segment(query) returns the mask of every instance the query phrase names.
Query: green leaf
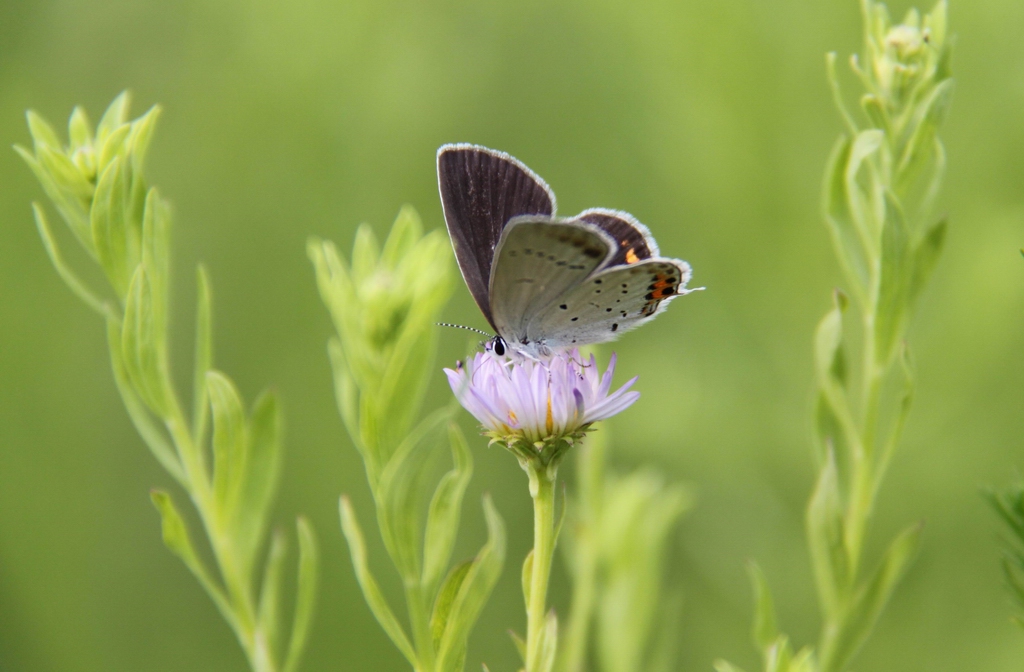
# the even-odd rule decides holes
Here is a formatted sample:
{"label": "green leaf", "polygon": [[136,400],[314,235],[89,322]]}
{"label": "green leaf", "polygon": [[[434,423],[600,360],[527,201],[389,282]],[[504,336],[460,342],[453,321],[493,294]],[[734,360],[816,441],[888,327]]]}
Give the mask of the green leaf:
{"label": "green leaf", "polygon": [[121,160],[116,157],[101,174],[90,213],[93,244],[99,261],[118,296],[123,299],[127,292],[131,275],[139,261],[137,256],[130,255],[129,230],[125,217],[124,203],[125,186],[120,168]]}
{"label": "green leaf", "polygon": [[141,117],[131,123],[131,128],[127,143],[128,154],[131,158],[133,172],[137,175],[141,175],[144,167],[146,155],[155,129],[156,122],[160,115],[162,109],[158,106],[154,106]]}
{"label": "green leaf", "polygon": [[215,370],[207,372],[207,386],[212,410],[213,424],[212,452],[214,465],[213,476],[213,492],[218,514],[225,521],[230,520],[236,510],[243,480],[247,469],[247,445],[248,441],[245,414],[240,395],[234,384],[226,375]]}
{"label": "green leaf", "polygon": [[356,577],[368,605],[377,620],[399,650],[414,668],[418,665],[416,653],[398,620],[390,608],[369,568],[363,534],[348,498],[343,496],[340,502],[340,510],[342,529],[348,543]]}
{"label": "green leaf", "polygon": [[424,561],[422,581],[426,594],[433,595],[436,585],[449,563],[458,531],[463,496],[473,471],[472,455],[463,435],[457,424],[449,423],[448,430],[454,468],[443,476],[435,491],[428,510],[424,547]]}
{"label": "green leaf", "polygon": [[193,440],[197,446],[205,445],[209,415],[209,410],[206,377],[213,365],[212,308],[212,299],[210,283],[205,268],[201,264],[197,269],[197,286],[193,388]]}
{"label": "green leaf", "polygon": [[866,191],[870,195],[879,179],[874,175],[868,160],[882,149],[885,138],[884,133],[876,128],[860,132],[853,140],[848,160],[844,169],[844,177],[847,203],[851,217],[860,237],[861,243],[869,260],[874,257],[878,250],[877,237],[881,225],[865,198],[865,189],[859,181],[862,168],[868,163],[870,187]]}
{"label": "green leaf", "polygon": [[383,470],[376,494],[378,505],[378,522],[385,545],[397,569],[408,585],[417,585],[422,578],[421,511],[426,499],[429,474],[428,460],[440,445],[440,431],[450,417],[450,411],[444,407],[427,418],[416,428],[398,448]]}
{"label": "green leaf", "polygon": [[101,175],[115,158],[119,158],[123,161],[127,155],[126,141],[131,130],[130,124],[124,124],[117,128],[101,142],[98,141],[97,173]]}
{"label": "green leaf", "polygon": [[404,205],[395,220],[380,256],[381,263],[390,268],[395,268],[399,263],[415,246],[423,236],[423,227],[417,211],[410,205]]}
{"label": "green leaf", "polygon": [[377,238],[369,224],[361,224],[357,229],[353,247],[351,272],[353,281],[357,287],[366,282],[375,271],[380,257],[380,245]]}
{"label": "green leaf", "polygon": [[870,634],[896,586],[905,574],[919,547],[923,525],[919,523],[911,526],[898,535],[887,550],[879,566],[870,581],[859,589],[840,636],[837,640],[830,657],[822,659],[822,669],[843,669],[859,650]]}
{"label": "green leaf", "polygon": [[170,258],[170,210],[166,202],[161,199],[155,187],[147,193],[142,217],[141,256],[159,296],[166,296],[169,279]]}
{"label": "green leaf", "polygon": [[719,659],[719,660],[714,661],[714,665],[716,672],[742,672],[744,671],[740,668],[727,661]]}
{"label": "green leaf", "polygon": [[[309,637],[317,595],[319,556],[318,544],[312,527],[306,518],[300,516],[297,520],[297,529],[299,544],[299,563],[295,612],[288,652],[282,672],[293,672],[297,669]],[[365,563],[365,548],[363,554]]]}
{"label": "green leaf", "polygon": [[930,228],[916,247],[912,255],[913,259],[913,270],[910,282],[908,301],[911,307],[916,303],[930,279],[944,244],[948,227],[948,220],[943,218]]}
{"label": "green leaf", "polygon": [[748,569],[754,593],[755,611],[755,616],[752,634],[755,645],[763,651],[769,648],[779,635],[776,624],[776,616],[771,592],[766,579],[760,567],[754,562],[748,562]]}
{"label": "green leaf", "polygon": [[902,337],[905,326],[911,273],[910,265],[911,259],[909,233],[902,209],[893,196],[887,193],[885,200],[886,204],[886,215],[882,238],[881,273],[876,306],[875,339],[875,363],[885,370],[891,361],[896,345]]}
{"label": "green leaf", "polygon": [[849,163],[852,144],[845,136],[838,140],[833,149],[827,165],[823,190],[823,209],[841,265],[857,296],[862,298],[866,295],[870,282],[871,273],[867,250],[861,233],[858,229],[850,210],[845,175],[845,167]]}
{"label": "green leaf", "polygon": [[43,118],[39,114],[32,110],[27,110],[26,115],[27,121],[30,133],[32,137],[35,151],[38,152],[41,147],[46,146],[53,148],[55,150],[60,150],[62,143],[51,125]]}
{"label": "green leaf", "polygon": [[522,590],[524,598],[524,604],[529,605],[531,592],[533,563],[533,549],[531,549],[524,560],[521,571]]}
{"label": "green leaf", "polygon": [[167,438],[166,430],[154,420],[137,394],[135,393],[123,360],[123,345],[121,335],[121,325],[115,316],[109,315],[107,321],[108,346],[115,380],[118,389],[130,418],[149,449],[159,462],[186,490],[190,490],[189,483],[178,457]]}
{"label": "green leaf", "polygon": [[844,529],[837,471],[834,452],[829,451],[808,506],[806,518],[808,539],[816,582],[823,612],[828,619],[834,619],[840,612],[844,600],[842,594],[848,590],[850,579],[844,539]]}
{"label": "green leaf", "polygon": [[911,135],[904,146],[897,168],[896,177],[896,188],[901,193],[919,176],[930,157],[934,141],[939,127],[944,120],[952,99],[954,84],[953,79],[946,79],[936,85],[922,105],[917,109],[911,128]]}
{"label": "green leaf", "polygon": [[135,390],[153,412],[162,417],[170,416],[171,398],[166,363],[165,335],[160,317],[155,311],[152,290],[145,267],[140,264],[133,277],[127,297],[122,332],[122,354],[126,368]]}
{"label": "green leaf", "polygon": [[454,566],[445,579],[437,595],[433,609],[430,624],[435,651],[438,647],[451,615],[451,609],[463,582],[473,566],[473,560],[467,560]]}
{"label": "green leaf", "polygon": [[266,391],[256,400],[251,416],[245,462],[245,472],[241,474],[240,497],[237,512],[238,520],[236,533],[245,554],[251,557],[255,556],[264,535],[267,518],[278,484],[282,459],[282,414],[278,397],[274,392]]}
{"label": "green leaf", "polygon": [[499,514],[494,508],[489,496],[484,496],[484,512],[488,530],[488,541],[477,555],[452,604],[451,613],[438,649],[437,669],[442,672],[461,669],[459,658],[463,654],[468,636],[500,574],[504,560],[506,547],[506,537],[504,524]]}
{"label": "green leaf", "polygon": [[261,584],[257,614],[258,632],[256,639],[262,640],[267,650],[267,658],[276,661],[281,639],[280,620],[283,571],[287,552],[287,545],[284,533],[278,530],[273,534]]}
{"label": "green leaf", "polygon": [[93,196],[94,190],[93,186],[74,163],[63,152],[45,145],[37,148],[37,158],[40,164],[48,173],[54,182],[60,189],[76,198],[83,203],[88,203]]}
{"label": "green leaf", "polygon": [[539,645],[539,655],[537,668],[538,672],[550,672],[553,670],[557,652],[558,632],[558,626],[557,617],[554,609],[550,609],[545,618],[544,628],[541,632],[541,639]]}
{"label": "green leaf", "polygon": [[126,123],[130,104],[130,93],[127,91],[123,91],[111,102],[101,119],[97,128],[97,143],[103,143],[110,134]]}
{"label": "green leaf", "polygon": [[81,244],[91,257],[96,258],[96,254],[92,240],[88,209],[90,203],[84,203],[74,195],[68,193],[58,186],[47,170],[43,167],[35,156],[22,147],[15,145],[14,149],[30,168],[44,190],[46,194]]}
{"label": "green leaf", "polygon": [[77,105],[73,110],[69,120],[69,136],[71,149],[72,151],[85,146],[90,146],[92,143],[92,128],[84,109]]}
{"label": "green leaf", "polygon": [[104,316],[108,314],[108,309],[103,300],[89,288],[65,262],[45,216],[45,211],[36,203],[32,204],[35,222],[46,251],[58,274],[72,292],[94,311]]}
{"label": "green leaf", "polygon": [[525,639],[516,632],[510,629],[508,633],[520,657],[521,661],[525,664],[527,655],[527,645]]}
{"label": "green leaf", "polygon": [[174,504],[169,494],[160,490],[151,490],[151,499],[161,516],[163,541],[166,547],[182,560],[210,596],[227,622],[232,624],[236,621],[234,612],[225,595],[198,557],[191,542],[186,524]]}

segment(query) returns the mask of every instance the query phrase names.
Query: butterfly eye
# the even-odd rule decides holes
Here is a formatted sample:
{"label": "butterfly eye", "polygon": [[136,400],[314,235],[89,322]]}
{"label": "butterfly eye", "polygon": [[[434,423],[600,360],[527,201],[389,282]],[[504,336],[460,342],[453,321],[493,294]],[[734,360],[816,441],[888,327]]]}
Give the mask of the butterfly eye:
{"label": "butterfly eye", "polygon": [[492,347],[495,355],[500,356],[504,356],[506,352],[506,348],[505,343],[500,336],[495,336]]}

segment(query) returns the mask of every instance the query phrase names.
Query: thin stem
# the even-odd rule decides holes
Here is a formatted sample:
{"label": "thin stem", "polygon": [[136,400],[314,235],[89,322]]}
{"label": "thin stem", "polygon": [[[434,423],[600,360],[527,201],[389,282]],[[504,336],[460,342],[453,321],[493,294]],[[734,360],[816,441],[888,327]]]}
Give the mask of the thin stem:
{"label": "thin stem", "polygon": [[425,671],[433,670],[435,666],[433,638],[429,622],[428,609],[422,585],[411,585],[407,584],[405,590],[407,604],[414,642],[419,660],[419,669]]}
{"label": "thin stem", "polygon": [[530,480],[530,489],[534,504],[534,541],[529,600],[527,607],[527,643],[526,672],[540,672],[542,642],[545,626],[546,598],[555,545],[555,486],[557,469],[553,465],[545,466],[530,462],[527,470]]}

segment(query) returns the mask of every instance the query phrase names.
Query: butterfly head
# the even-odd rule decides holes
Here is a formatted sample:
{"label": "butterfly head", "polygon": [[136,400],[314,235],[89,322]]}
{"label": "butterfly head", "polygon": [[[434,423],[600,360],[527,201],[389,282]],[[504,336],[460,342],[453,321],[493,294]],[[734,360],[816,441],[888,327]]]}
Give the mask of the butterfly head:
{"label": "butterfly head", "polygon": [[497,356],[501,357],[505,356],[508,351],[507,344],[501,336],[496,335],[485,343],[485,349]]}

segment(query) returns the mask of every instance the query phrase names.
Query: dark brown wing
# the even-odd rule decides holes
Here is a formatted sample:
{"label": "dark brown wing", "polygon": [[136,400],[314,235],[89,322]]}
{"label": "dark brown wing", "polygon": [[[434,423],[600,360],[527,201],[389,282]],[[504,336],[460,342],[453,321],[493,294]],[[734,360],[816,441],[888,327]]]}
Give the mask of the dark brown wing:
{"label": "dark brown wing", "polygon": [[618,249],[607,266],[633,264],[659,255],[658,247],[649,230],[631,215],[625,212],[605,209],[591,209],[581,213],[575,218],[586,221],[602,229],[616,241]]}
{"label": "dark brown wing", "polygon": [[511,218],[522,215],[553,215],[556,207],[554,194],[543,180],[523,164],[509,155],[479,146],[464,144],[443,145],[438,151],[437,160],[439,187],[446,224],[463,277],[470,292],[488,321],[494,326],[489,303],[488,288],[495,247],[503,229]]}

